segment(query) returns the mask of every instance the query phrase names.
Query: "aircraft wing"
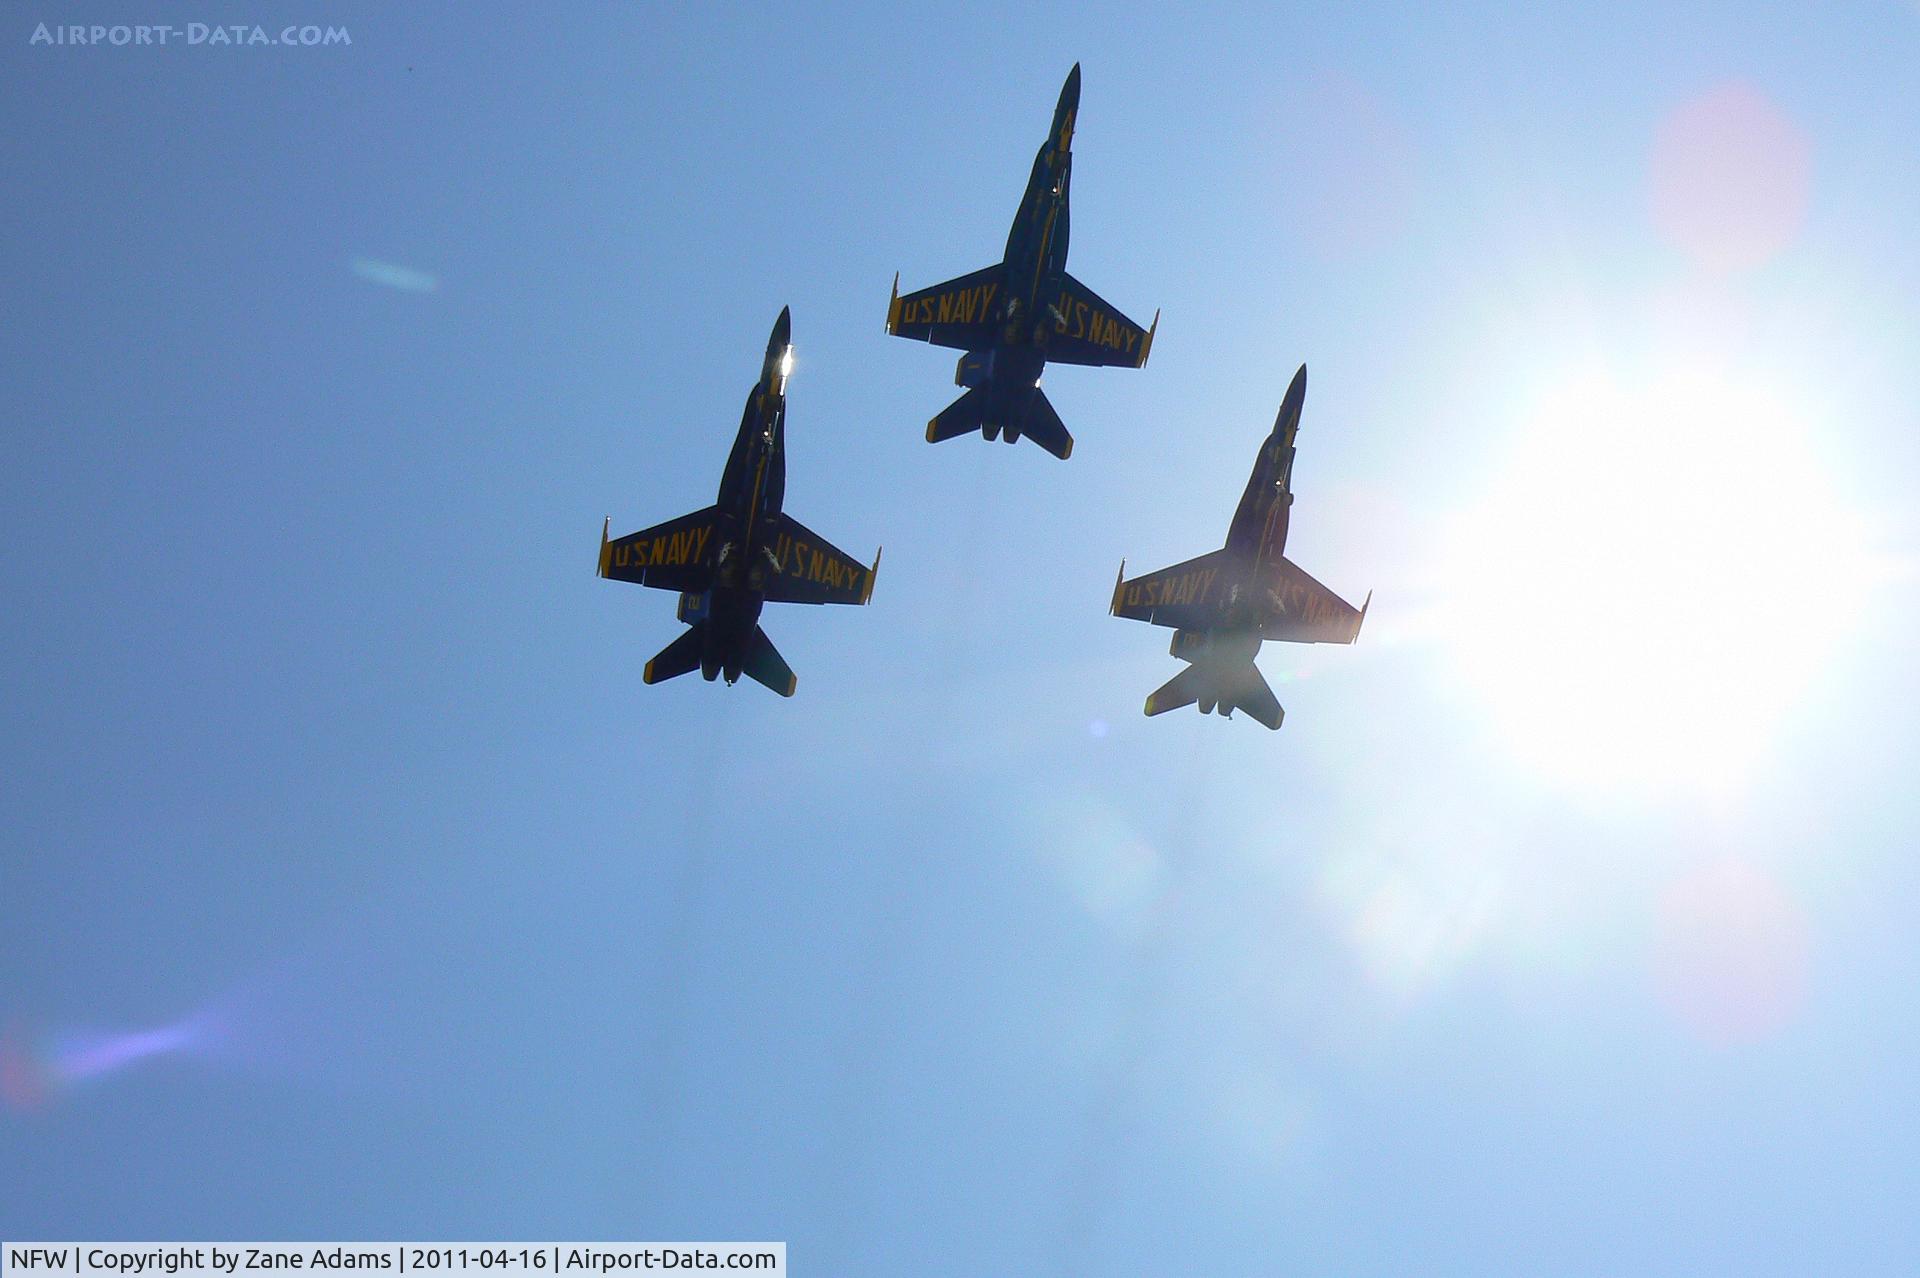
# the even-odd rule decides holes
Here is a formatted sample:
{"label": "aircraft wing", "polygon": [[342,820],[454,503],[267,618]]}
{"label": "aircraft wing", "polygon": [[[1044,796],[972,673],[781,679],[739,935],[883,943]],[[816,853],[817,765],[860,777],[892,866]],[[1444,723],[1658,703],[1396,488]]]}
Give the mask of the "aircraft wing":
{"label": "aircraft wing", "polygon": [[872,566],[861,564],[783,512],[771,543],[781,571],[768,581],[764,598],[769,602],[821,604],[866,604],[871,594],[879,560],[878,553]]}
{"label": "aircraft wing", "polygon": [[[1124,563],[1109,610],[1114,615],[1182,629],[1206,629],[1216,622],[1224,601],[1223,572],[1227,556],[1223,549],[1130,580],[1124,579]],[[1217,581],[1223,586],[1222,594],[1217,596],[1213,590]]]}
{"label": "aircraft wing", "polygon": [[1272,571],[1267,586],[1275,610],[1261,628],[1262,639],[1297,642],[1353,643],[1357,636],[1367,608],[1355,609],[1289,560],[1282,558]]}
{"label": "aircraft wing", "polygon": [[898,293],[897,275],[887,321],[887,333],[963,350],[980,350],[992,346],[999,327],[989,316],[1000,289],[1003,267],[997,264],[903,296]]}
{"label": "aircraft wing", "polygon": [[721,538],[716,535],[720,516],[716,507],[710,506],[643,530],[609,541],[605,526],[599,560],[599,576],[674,591],[700,591],[710,586]]}
{"label": "aircraft wing", "polygon": [[1152,327],[1144,330],[1068,273],[1060,273],[1059,290],[1052,304],[1056,323],[1047,341],[1046,354],[1048,361],[1082,365],[1139,367],[1145,365],[1157,325],[1158,313]]}

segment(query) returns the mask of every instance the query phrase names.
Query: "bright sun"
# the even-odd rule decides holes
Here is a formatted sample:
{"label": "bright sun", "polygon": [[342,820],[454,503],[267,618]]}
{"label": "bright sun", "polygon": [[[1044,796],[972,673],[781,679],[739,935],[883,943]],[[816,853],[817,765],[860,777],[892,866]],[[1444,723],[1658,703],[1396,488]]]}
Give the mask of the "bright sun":
{"label": "bright sun", "polygon": [[1531,414],[1490,488],[1469,504],[1443,538],[1439,571],[1445,598],[1438,621],[1459,670],[1513,752],[1560,779],[1582,786],[1720,784],[1733,781],[1771,741],[1781,717],[1852,624],[1869,581],[1861,527],[1823,475],[1814,423],[1760,372],[1663,374],[1631,387],[1601,376],[1570,377]]}

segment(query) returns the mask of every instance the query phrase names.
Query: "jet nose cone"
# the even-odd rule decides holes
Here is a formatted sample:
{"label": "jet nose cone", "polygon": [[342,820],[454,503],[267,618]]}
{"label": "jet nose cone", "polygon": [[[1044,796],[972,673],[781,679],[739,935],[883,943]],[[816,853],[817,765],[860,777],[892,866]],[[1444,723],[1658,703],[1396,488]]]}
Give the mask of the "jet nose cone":
{"label": "jet nose cone", "polygon": [[1052,129],[1053,145],[1059,150],[1065,152],[1071,141],[1080,93],[1080,66],[1076,63],[1068,76],[1057,104]]}
{"label": "jet nose cone", "polygon": [[778,349],[790,344],[790,307],[783,307],[773,328],[769,344],[770,349]]}
{"label": "jet nose cone", "polygon": [[1307,378],[1307,367],[1302,363],[1290,383],[1276,418],[1273,432],[1276,437],[1284,435],[1289,429],[1296,428],[1302,409]]}

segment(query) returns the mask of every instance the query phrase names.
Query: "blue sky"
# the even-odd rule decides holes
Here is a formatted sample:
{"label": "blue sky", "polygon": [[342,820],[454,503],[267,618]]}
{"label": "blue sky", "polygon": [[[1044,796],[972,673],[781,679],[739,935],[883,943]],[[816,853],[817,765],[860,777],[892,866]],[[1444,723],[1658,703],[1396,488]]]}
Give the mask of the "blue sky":
{"label": "blue sky", "polygon": [[[16,7],[0,31],[10,234],[0,244],[5,624],[0,624],[0,1035],[0,1238],[785,1238],[796,1273],[1906,1273],[1920,1267],[1916,800],[1916,543],[1920,10],[1891,2],[1760,13],[1747,5],[1211,7],[1137,14],[1037,5],[929,10],[580,6],[557,18],[468,6]],[[765,626],[800,677],[791,702],[751,685],[639,685],[640,666],[676,633],[671,597],[594,578],[600,518],[635,529],[709,502],[770,324],[793,306],[788,510],[858,557],[887,547],[870,609],[770,608]],[[1148,369],[1053,371],[1046,389],[1078,442],[1072,460],[921,432],[952,395],[950,354],[884,337],[884,298],[993,261],[1066,70],[1082,63],[1071,268],[1133,317],[1163,316]],[[1173,670],[1165,634],[1104,615],[1118,561],[1149,569],[1215,548],[1288,378],[1310,365],[1289,555],[1347,598],[1377,592],[1358,646],[1266,652],[1286,727],[1138,710]],[[353,43],[332,49],[33,47],[36,21],[342,24]]]}

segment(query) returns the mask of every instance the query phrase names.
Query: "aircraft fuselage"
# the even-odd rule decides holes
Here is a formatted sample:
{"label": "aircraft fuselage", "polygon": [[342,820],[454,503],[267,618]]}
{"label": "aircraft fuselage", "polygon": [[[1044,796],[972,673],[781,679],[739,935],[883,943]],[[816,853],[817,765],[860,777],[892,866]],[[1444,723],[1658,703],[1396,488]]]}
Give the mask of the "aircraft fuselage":
{"label": "aircraft fuselage", "polygon": [[1077,64],[1063,87],[1048,136],[1036,154],[1029,180],[1005,246],[998,296],[991,304],[1002,325],[988,361],[986,384],[1030,387],[1037,383],[1045,362],[1044,344],[1055,323],[1051,297],[1066,266],[1070,235],[1071,141],[1080,93],[1080,78]]}
{"label": "aircraft fuselage", "polygon": [[723,674],[728,684],[738,680],[747,642],[753,636],[763,609],[768,575],[777,571],[776,533],[784,497],[785,471],[784,446],[785,384],[790,365],[790,320],[784,309],[770,337],[760,379],[749,391],[738,432],[723,473],[716,504],[720,515],[715,535],[720,539],[713,587],[703,592],[682,594],[678,616],[685,622],[707,620],[700,668],[709,681]]}
{"label": "aircraft fuselage", "polygon": [[1292,502],[1290,479],[1304,378],[1296,378],[1268,438],[1263,442],[1228,530],[1221,567],[1223,600],[1219,623],[1205,631],[1177,631],[1171,653],[1192,661],[1221,666],[1253,663],[1263,642],[1258,632],[1274,613],[1276,603],[1262,585],[1266,565],[1283,558]]}

